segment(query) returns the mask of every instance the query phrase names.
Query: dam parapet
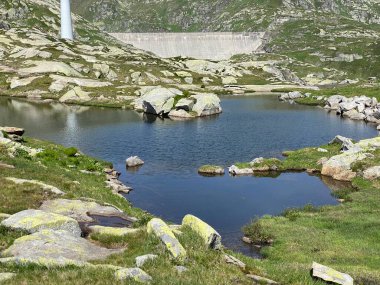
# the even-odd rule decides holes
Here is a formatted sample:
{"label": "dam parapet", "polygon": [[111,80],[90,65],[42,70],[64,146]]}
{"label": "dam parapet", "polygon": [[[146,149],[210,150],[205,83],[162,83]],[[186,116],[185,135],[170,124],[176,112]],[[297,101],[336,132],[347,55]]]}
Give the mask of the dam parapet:
{"label": "dam parapet", "polygon": [[232,55],[260,52],[263,47],[265,32],[249,33],[240,33],[216,32],[214,33],[111,33],[110,35],[127,44],[131,44],[137,48],[152,52],[157,55],[166,58],[181,56],[185,56],[199,59],[220,60],[228,60]]}

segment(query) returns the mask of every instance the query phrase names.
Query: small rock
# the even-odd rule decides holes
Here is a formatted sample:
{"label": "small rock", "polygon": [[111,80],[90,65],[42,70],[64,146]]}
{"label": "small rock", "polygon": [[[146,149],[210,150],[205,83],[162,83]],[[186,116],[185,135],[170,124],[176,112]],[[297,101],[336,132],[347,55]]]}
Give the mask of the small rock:
{"label": "small rock", "polygon": [[264,158],[262,157],[258,157],[260,158],[256,158],[251,161],[250,164],[251,165],[259,164],[264,162]]}
{"label": "small rock", "polygon": [[21,128],[13,127],[0,127],[0,132],[3,132],[7,134],[8,135],[13,135],[22,136],[24,134],[25,130]]}
{"label": "small rock", "polygon": [[327,150],[322,148],[318,148],[317,151],[320,152],[326,153],[329,151]]}
{"label": "small rock", "polygon": [[254,172],[252,168],[246,168],[242,169],[237,167],[238,166],[232,165],[233,166],[229,167],[229,173],[234,176],[237,175],[250,175],[254,174]]}
{"label": "small rock", "polygon": [[226,263],[235,265],[243,269],[245,269],[246,266],[247,265],[238,259],[230,255],[226,254],[224,255],[224,259]]}
{"label": "small rock", "polygon": [[115,277],[116,279],[121,281],[122,280],[131,279],[137,282],[143,283],[147,283],[153,280],[152,277],[145,272],[139,268],[127,268],[125,269],[120,269],[115,272]]}
{"label": "small rock", "polygon": [[273,285],[277,285],[280,284],[274,281],[257,275],[249,274],[246,276],[251,279],[255,282],[254,284],[260,285],[262,284]]}
{"label": "small rock", "polygon": [[353,285],[354,283],[353,278],[347,274],[339,272],[333,269],[323,265],[313,262],[312,268],[312,272],[311,272],[313,277],[321,279],[327,282],[331,282],[336,284],[345,285]]}
{"label": "small rock", "polygon": [[249,237],[243,236],[242,241],[248,244],[252,244],[253,242]]}
{"label": "small rock", "polygon": [[135,167],[140,166],[144,164],[144,161],[137,156],[131,156],[133,157],[129,157],[126,161],[127,168],[128,167]]}
{"label": "small rock", "polygon": [[153,260],[157,258],[158,258],[158,256],[153,254],[149,254],[145,255],[136,257],[135,262],[136,260],[136,265],[137,267],[141,267],[148,261]]}
{"label": "small rock", "polygon": [[375,166],[367,169],[363,172],[363,176],[365,179],[372,180],[378,179],[380,176],[380,166]]}
{"label": "small rock", "polygon": [[186,267],[182,266],[175,266],[175,268],[180,275],[182,273],[188,271],[188,269]]}

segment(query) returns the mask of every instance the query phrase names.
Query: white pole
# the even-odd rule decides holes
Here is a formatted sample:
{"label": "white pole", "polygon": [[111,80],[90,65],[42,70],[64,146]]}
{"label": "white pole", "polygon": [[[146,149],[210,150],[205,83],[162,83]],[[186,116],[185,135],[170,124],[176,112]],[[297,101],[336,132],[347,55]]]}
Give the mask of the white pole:
{"label": "white pole", "polygon": [[70,0],[61,0],[61,38],[71,40],[73,40],[73,31],[71,13],[70,4]]}

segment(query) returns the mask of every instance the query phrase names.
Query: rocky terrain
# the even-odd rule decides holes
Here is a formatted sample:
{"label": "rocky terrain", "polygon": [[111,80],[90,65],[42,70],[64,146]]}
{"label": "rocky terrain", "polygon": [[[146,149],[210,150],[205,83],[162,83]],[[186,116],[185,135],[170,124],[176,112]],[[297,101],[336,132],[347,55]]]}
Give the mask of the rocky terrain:
{"label": "rocky terrain", "polygon": [[306,0],[292,1],[282,0],[260,1],[255,0],[235,1],[224,1],[220,0],[206,1],[180,1],[176,0],[164,1],[133,1],[115,0],[111,1],[95,0],[77,1],[73,0],[74,10],[107,32],[213,32],[217,31],[250,32],[266,32],[265,38],[262,50],[268,53],[265,57],[259,56],[253,57],[254,60],[270,59],[277,60],[276,65],[294,72],[307,83],[329,85],[348,78],[353,79],[365,79],[379,75],[379,57],[380,5],[378,1],[372,0],[351,1],[347,0],[313,1]]}

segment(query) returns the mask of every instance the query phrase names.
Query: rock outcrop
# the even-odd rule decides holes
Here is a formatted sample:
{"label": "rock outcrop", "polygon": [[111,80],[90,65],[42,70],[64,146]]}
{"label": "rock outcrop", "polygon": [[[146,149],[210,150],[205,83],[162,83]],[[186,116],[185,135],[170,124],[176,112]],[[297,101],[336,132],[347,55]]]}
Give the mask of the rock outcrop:
{"label": "rock outcrop", "polygon": [[39,231],[47,229],[50,230],[62,230],[69,233],[73,236],[80,237],[81,235],[81,230],[77,221],[71,218],[62,215],[51,213],[46,212],[39,210],[24,210],[9,217],[1,222],[1,225],[13,229],[26,231],[30,233],[35,233]]}

